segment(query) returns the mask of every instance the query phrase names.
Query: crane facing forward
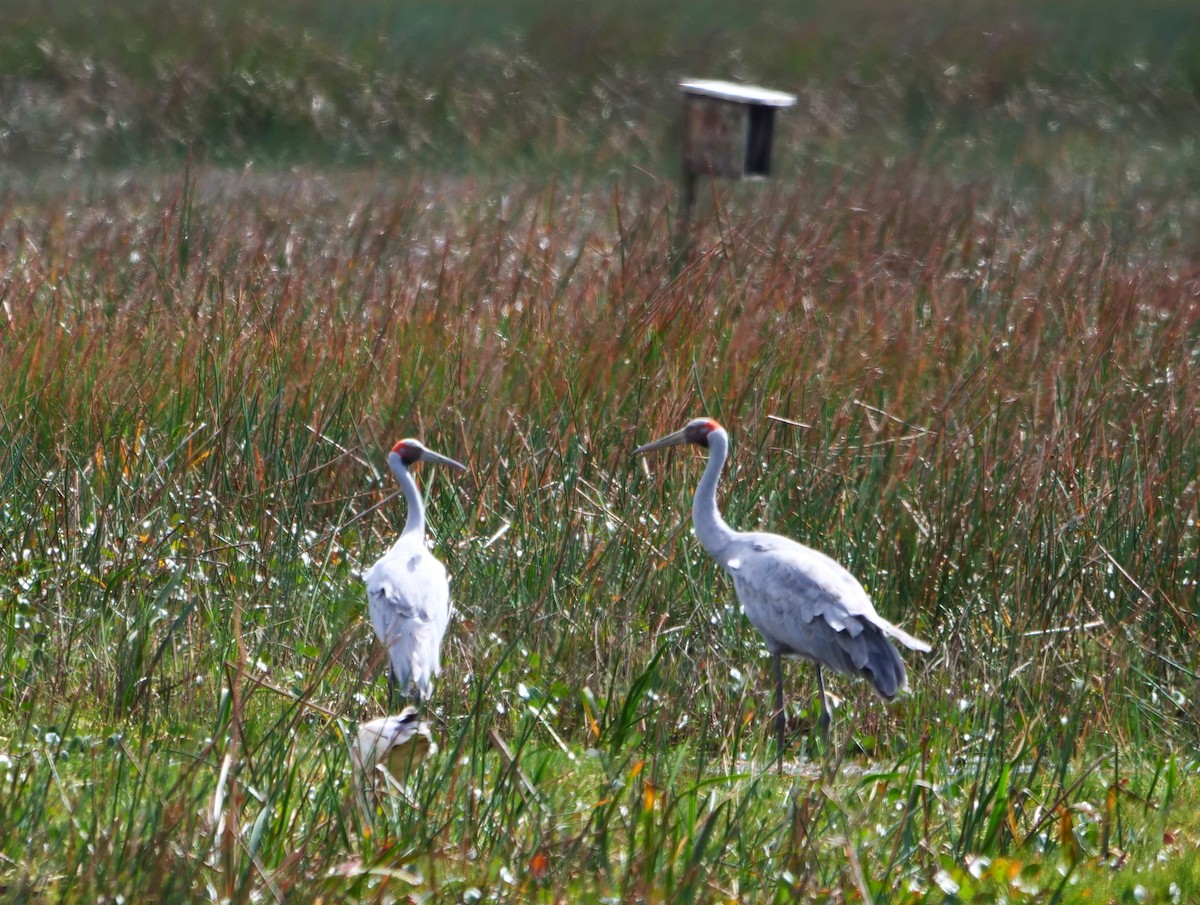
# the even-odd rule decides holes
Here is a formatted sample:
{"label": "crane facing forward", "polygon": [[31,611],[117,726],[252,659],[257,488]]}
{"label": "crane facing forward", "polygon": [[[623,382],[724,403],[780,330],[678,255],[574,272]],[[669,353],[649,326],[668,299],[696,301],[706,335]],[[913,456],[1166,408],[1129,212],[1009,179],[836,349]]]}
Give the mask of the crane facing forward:
{"label": "crane facing forward", "polygon": [[395,543],[364,575],[371,623],[389,655],[389,700],[397,689],[404,696],[414,684],[418,701],[430,695],[433,677],[440,672],[440,647],[450,619],[449,586],[445,568],[425,546],[425,516],[423,499],[408,468],[420,461],[443,464],[465,471],[465,465],[434,452],[415,439],[402,439],[395,444],[386,459],[400,486],[408,507],[405,527]]}
{"label": "crane facing forward", "polygon": [[734,531],[723,519],[716,504],[716,486],[728,453],[728,434],[716,421],[704,418],[692,420],[681,430],[635,449],[635,454],[680,444],[695,444],[708,450],[709,459],[694,498],[693,519],[696,536],[709,554],[730,574],[745,614],[762,635],[773,658],[776,687],[776,725],[779,756],[782,760],[785,729],[782,658],[807,659],[815,665],[821,705],[818,723],[823,736],[827,735],[830,720],[822,672],[823,665],[847,676],[864,676],[883,699],[891,701],[906,684],[905,663],[888,639],[889,635],[909,649],[928,652],[931,646],[878,616],[865,590],[849,571],[826,555],[783,536],[770,533]]}

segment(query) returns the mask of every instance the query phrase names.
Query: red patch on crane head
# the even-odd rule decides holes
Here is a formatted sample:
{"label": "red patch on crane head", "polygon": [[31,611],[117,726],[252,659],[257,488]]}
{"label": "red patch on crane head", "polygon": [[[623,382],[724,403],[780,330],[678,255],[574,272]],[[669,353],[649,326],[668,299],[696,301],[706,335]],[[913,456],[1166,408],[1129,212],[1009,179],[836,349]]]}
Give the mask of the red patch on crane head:
{"label": "red patch on crane head", "polygon": [[409,438],[398,440],[390,452],[397,455],[406,466],[410,466],[420,460],[424,448],[419,442]]}
{"label": "red patch on crane head", "polygon": [[687,442],[707,448],[709,435],[713,432],[722,429],[720,424],[711,418],[699,418],[690,422],[685,429],[685,438]]}

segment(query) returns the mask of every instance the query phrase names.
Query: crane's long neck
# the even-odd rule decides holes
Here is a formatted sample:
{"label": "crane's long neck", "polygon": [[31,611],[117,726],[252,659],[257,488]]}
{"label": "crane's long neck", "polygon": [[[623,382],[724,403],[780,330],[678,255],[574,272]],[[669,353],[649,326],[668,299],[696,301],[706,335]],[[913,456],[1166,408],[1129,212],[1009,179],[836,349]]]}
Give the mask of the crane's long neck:
{"label": "crane's long neck", "polygon": [[723,431],[713,431],[708,436],[709,458],[695,495],[693,506],[693,519],[696,536],[711,555],[716,556],[734,539],[735,533],[723,519],[717,507],[716,490],[719,478],[728,454],[728,440]]}
{"label": "crane's long neck", "polygon": [[409,470],[402,462],[393,466],[393,472],[400,486],[407,505],[407,518],[401,537],[414,533],[423,536],[425,529],[425,515],[423,499],[417,486]]}

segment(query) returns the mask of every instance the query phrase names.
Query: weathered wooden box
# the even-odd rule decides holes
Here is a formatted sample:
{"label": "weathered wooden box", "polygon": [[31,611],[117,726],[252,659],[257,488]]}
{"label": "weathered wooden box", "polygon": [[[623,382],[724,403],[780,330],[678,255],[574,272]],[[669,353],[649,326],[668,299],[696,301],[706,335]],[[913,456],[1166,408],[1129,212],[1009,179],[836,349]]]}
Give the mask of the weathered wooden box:
{"label": "weathered wooden box", "polygon": [[685,96],[683,147],[685,175],[689,177],[704,175],[737,179],[765,176],[770,173],[775,110],[795,105],[795,95],[754,86],[714,80],[687,80],[680,83]]}

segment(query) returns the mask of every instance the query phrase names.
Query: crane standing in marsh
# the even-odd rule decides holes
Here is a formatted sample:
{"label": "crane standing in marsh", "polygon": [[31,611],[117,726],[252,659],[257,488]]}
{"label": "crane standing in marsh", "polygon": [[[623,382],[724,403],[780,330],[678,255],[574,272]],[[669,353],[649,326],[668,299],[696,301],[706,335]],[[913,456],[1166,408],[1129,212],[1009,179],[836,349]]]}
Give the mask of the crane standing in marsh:
{"label": "crane standing in marsh", "polygon": [[713,419],[701,418],[690,421],[683,429],[634,449],[635,455],[674,445],[693,444],[708,450],[709,459],[693,500],[694,531],[707,552],[730,574],[747,617],[761,633],[772,656],[776,682],[776,727],[779,757],[782,762],[785,728],[782,658],[803,658],[815,664],[821,707],[818,723],[823,735],[827,735],[830,720],[822,672],[823,665],[846,675],[865,677],[881,697],[890,702],[907,683],[904,663],[889,637],[914,650],[928,652],[931,646],[879,616],[862,586],[852,574],[830,557],[788,538],[765,532],[738,532],[723,520],[716,503],[716,485],[728,454],[728,435]]}
{"label": "crane standing in marsh", "polygon": [[396,542],[364,575],[371,623],[389,655],[389,700],[398,692],[405,696],[414,685],[418,700],[430,697],[433,679],[440,671],[440,647],[450,620],[449,585],[444,565],[425,546],[425,513],[423,500],[409,469],[419,461],[442,464],[464,471],[466,467],[459,462],[434,452],[415,439],[402,439],[395,444],[386,459],[400,486],[408,507],[405,527]]}

